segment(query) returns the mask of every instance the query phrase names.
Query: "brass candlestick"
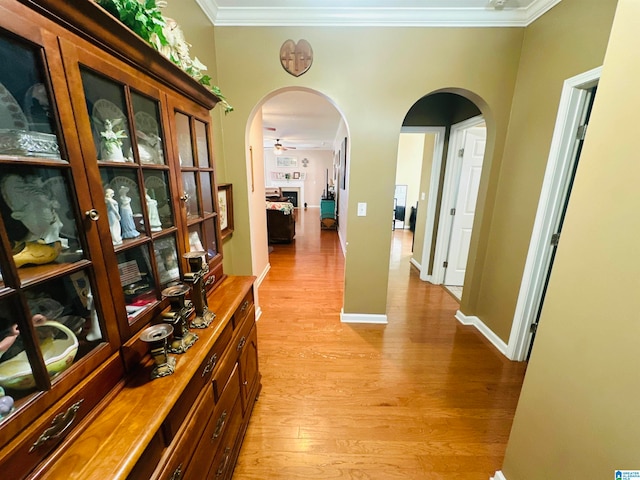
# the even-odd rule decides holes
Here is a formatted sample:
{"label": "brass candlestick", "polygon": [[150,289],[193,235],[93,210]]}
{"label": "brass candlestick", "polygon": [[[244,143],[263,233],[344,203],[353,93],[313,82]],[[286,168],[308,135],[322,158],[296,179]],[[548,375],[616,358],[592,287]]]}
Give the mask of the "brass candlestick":
{"label": "brass candlestick", "polygon": [[186,293],[190,290],[187,285],[181,284],[165,288],[162,292],[163,296],[170,299],[171,311],[162,313],[163,319],[173,326],[173,339],[169,346],[169,352],[181,354],[185,352],[198,340],[198,336],[188,330],[187,322],[190,315],[193,313],[194,309],[188,305],[185,299]]}
{"label": "brass candlestick", "polygon": [[173,374],[175,370],[176,361],[175,357],[168,355],[168,339],[173,331],[173,327],[167,323],[163,323],[147,327],[140,335],[141,340],[149,344],[150,352],[156,365],[151,374],[151,379],[158,378]]}
{"label": "brass candlestick", "polygon": [[192,285],[192,291],[191,300],[195,309],[195,316],[190,325],[193,328],[205,328],[209,326],[215,317],[215,313],[209,310],[206,301],[206,290],[204,284],[204,277],[209,271],[208,265],[201,260],[205,252],[200,251],[196,252],[188,252],[182,256],[188,260],[191,272],[184,274],[184,281]]}

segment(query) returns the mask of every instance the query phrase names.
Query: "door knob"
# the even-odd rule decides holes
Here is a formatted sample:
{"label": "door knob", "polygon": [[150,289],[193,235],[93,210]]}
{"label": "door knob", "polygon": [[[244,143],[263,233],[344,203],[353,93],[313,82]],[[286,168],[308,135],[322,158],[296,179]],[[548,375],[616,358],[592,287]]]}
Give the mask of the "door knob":
{"label": "door knob", "polygon": [[89,219],[93,221],[97,221],[100,217],[100,216],[99,212],[95,209],[91,209],[87,211],[86,210],[85,214]]}

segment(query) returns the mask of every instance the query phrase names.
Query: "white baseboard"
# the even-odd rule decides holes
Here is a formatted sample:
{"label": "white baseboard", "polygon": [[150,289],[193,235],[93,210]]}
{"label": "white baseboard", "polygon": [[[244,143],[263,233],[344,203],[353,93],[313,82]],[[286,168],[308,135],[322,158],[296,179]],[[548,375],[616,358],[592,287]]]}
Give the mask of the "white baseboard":
{"label": "white baseboard", "polygon": [[270,263],[267,263],[266,267],[265,268],[261,274],[257,277],[255,284],[256,288],[258,288],[261,284],[266,276],[270,270]]}
{"label": "white baseboard", "polygon": [[262,314],[262,311],[259,305],[256,305],[255,308],[255,321],[257,322],[260,318]]}
{"label": "white baseboard", "polygon": [[373,324],[388,324],[387,314],[362,314],[352,313],[346,314],[341,310],[340,318],[342,323],[350,323]]}
{"label": "white baseboard", "polygon": [[491,480],[507,480],[503,473],[501,471],[497,471],[494,476],[489,479]]}
{"label": "white baseboard", "polygon": [[413,258],[411,258],[410,261],[410,263],[416,267],[420,272],[422,271],[421,264],[418,262]]}
{"label": "white baseboard", "polygon": [[[472,325],[484,335],[502,354],[506,356],[507,348],[508,348],[507,344],[494,333],[489,327],[485,325],[479,317],[475,316],[467,316],[459,310],[455,313],[455,318],[465,325]],[[496,476],[496,480],[500,478]]]}

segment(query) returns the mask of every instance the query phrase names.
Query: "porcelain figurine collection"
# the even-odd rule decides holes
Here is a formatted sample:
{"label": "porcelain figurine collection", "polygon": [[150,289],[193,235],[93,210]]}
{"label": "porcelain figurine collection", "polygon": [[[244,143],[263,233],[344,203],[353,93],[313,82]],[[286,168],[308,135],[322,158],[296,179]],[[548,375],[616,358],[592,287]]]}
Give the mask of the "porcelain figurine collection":
{"label": "porcelain figurine collection", "polygon": [[20,221],[28,231],[23,238],[14,239],[14,258],[17,268],[27,264],[44,264],[54,262],[63,248],[68,248],[68,240],[59,236],[63,224],[58,213],[60,203],[46,186],[42,179],[34,175],[23,176],[15,174],[9,174],[2,178],[0,188],[5,202],[11,210],[11,218]]}

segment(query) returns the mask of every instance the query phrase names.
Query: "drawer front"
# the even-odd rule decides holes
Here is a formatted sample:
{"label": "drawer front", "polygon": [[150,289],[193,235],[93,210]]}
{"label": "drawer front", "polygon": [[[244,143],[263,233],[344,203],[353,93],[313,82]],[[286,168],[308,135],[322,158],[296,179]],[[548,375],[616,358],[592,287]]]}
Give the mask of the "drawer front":
{"label": "drawer front", "polygon": [[203,430],[210,419],[210,415],[214,408],[213,389],[205,389],[200,398],[195,412],[189,419],[179,432],[173,443],[175,447],[171,452],[169,457],[162,466],[159,466],[156,473],[152,478],[162,480],[176,480],[183,479],[186,471],[191,460],[195,445],[197,445],[203,434]]}
{"label": "drawer front", "polygon": [[238,329],[234,340],[233,347],[236,351],[238,355],[241,353],[248,340],[249,335],[251,331],[255,324],[254,315],[254,308],[252,304],[249,308],[249,314],[245,316],[244,322],[240,325]]}
{"label": "drawer front", "polygon": [[167,444],[171,442],[202,388],[210,382],[212,377],[213,371],[217,369],[225,349],[231,340],[232,334],[232,328],[231,323],[228,323],[201,365],[196,375],[192,378],[187,387],[167,418],[164,423],[164,428],[167,439]]}
{"label": "drawer front", "polygon": [[15,479],[23,478],[51,453],[56,454],[54,450],[64,439],[72,433],[89,413],[106,397],[113,386],[117,383],[115,379],[122,375],[122,365],[118,357],[111,360],[85,383],[79,386],[54,407],[41,416],[37,424],[26,429],[24,434],[18,437],[3,450],[3,455],[0,459],[0,477]]}
{"label": "drawer front", "polygon": [[217,404],[197,446],[186,473],[184,479],[202,480],[204,472],[208,471],[211,464],[212,453],[219,449],[227,431],[232,417],[232,411],[239,398],[239,374],[236,367],[233,372],[229,381],[222,395],[220,402]]}
{"label": "drawer front", "polygon": [[210,292],[218,286],[225,277],[223,273],[222,263],[212,267],[209,273],[205,277],[204,284],[207,292]]}
{"label": "drawer front", "polygon": [[214,457],[212,465],[206,478],[209,480],[231,480],[235,464],[239,452],[238,437],[242,423],[242,415],[240,403],[238,400],[233,406],[230,416],[229,424],[222,440],[219,445]]}
{"label": "drawer front", "polygon": [[236,368],[238,356],[236,349],[236,345],[231,345],[225,356],[217,369],[212,382],[216,404],[218,404],[221,400],[222,395],[226,385],[227,385],[234,370]]}
{"label": "drawer front", "polygon": [[243,415],[252,404],[253,400],[250,396],[255,395],[255,389],[259,376],[257,337],[257,327],[255,324],[246,338],[239,361]]}
{"label": "drawer front", "polygon": [[232,322],[233,320],[234,329],[236,330],[241,327],[242,327],[243,323],[250,313],[254,311],[253,306],[254,308],[254,302],[253,289],[250,289],[241,302],[239,307],[234,313]]}

